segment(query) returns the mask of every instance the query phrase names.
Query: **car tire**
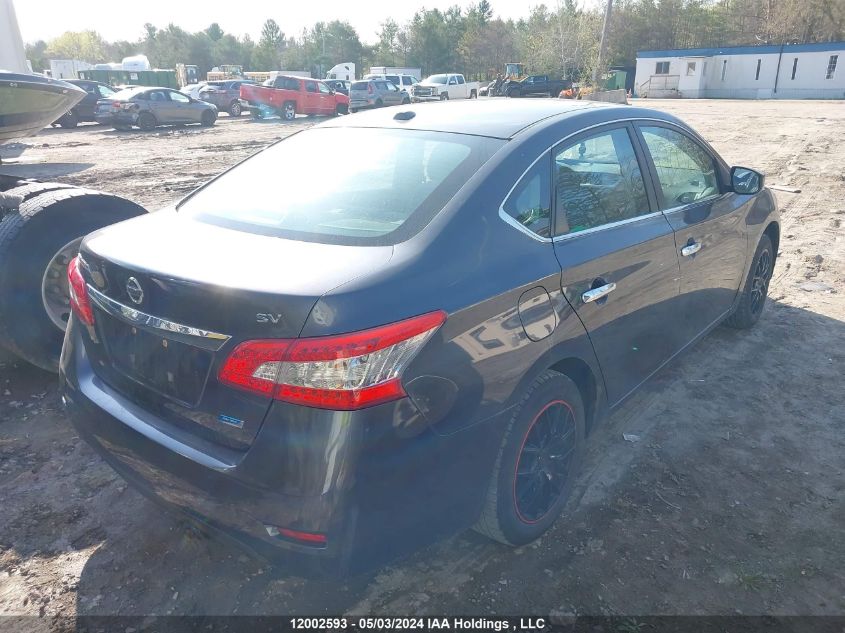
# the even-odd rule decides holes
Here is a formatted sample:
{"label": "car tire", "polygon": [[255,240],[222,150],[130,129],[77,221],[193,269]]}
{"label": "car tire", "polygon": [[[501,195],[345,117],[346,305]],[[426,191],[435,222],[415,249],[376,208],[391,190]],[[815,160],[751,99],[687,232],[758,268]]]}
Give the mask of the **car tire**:
{"label": "car tire", "polygon": [[49,371],[57,371],[64,332],[53,319],[65,320],[70,311],[67,305],[66,266],[73,253],[67,248],[78,248],[78,241],[88,233],[113,223],[146,213],[145,209],[126,199],[85,189],[69,187],[49,190],[45,187],[42,192],[25,198],[16,211],[8,214],[0,221],[0,341],[7,349],[28,362]]}
{"label": "car tire", "polygon": [[377,99],[374,105],[376,108],[380,108],[384,106],[384,104],[382,100],[381,99]]}
{"label": "car tire", "polygon": [[339,104],[336,106],[335,115],[338,116],[348,114],[349,110],[348,105],[343,104]]}
{"label": "car tire", "polygon": [[475,90],[471,90],[470,95],[470,99],[477,99],[478,97],[477,91]]}
{"label": "car tire", "polygon": [[214,125],[217,119],[217,114],[212,110],[205,110],[201,116],[201,125],[204,127],[210,127]]}
{"label": "car tire", "polygon": [[79,123],[79,118],[78,114],[75,110],[71,110],[64,115],[59,121],[60,126],[65,129],[72,129],[77,127]]}
{"label": "car tire", "polygon": [[284,104],[281,115],[284,120],[289,121],[294,121],[296,114],[296,103],[289,101]]}
{"label": "car tire", "polygon": [[776,259],[772,241],[768,234],[763,234],[759,242],[737,306],[733,314],[725,320],[725,324],[730,327],[738,329],[748,329],[755,325],[759,319],[763,311]]}
{"label": "car tire", "polygon": [[444,93],[440,95],[440,99],[441,101],[445,101],[449,100],[449,96],[448,93]]}
{"label": "car tire", "polygon": [[350,107],[349,112],[353,114],[359,111],[358,110],[357,108],[351,108]]}
{"label": "car tire", "polygon": [[[544,372],[531,384],[512,413],[492,475],[482,513],[474,529],[492,539],[511,546],[519,546],[535,540],[551,527],[559,515],[570,493],[583,457],[585,442],[585,424],[584,407],[579,390],[573,381],[563,374],[549,370]],[[533,466],[526,466],[533,459]]]}
{"label": "car tire", "polygon": [[507,96],[510,98],[516,98],[521,96],[520,91],[517,89],[512,89],[507,92]]}
{"label": "car tire", "polygon": [[235,101],[230,104],[228,111],[228,114],[233,117],[240,117],[243,112],[243,108],[239,101]]}
{"label": "car tire", "polygon": [[143,112],[138,115],[136,125],[143,131],[151,131],[156,127],[157,123],[155,116],[149,112]]}
{"label": "car tire", "polygon": [[407,105],[411,103],[411,101],[409,97],[407,96],[405,96],[402,101],[402,105]]}
{"label": "car tire", "polygon": [[131,125],[123,124],[113,124],[113,128],[118,131],[127,131],[131,130]]}

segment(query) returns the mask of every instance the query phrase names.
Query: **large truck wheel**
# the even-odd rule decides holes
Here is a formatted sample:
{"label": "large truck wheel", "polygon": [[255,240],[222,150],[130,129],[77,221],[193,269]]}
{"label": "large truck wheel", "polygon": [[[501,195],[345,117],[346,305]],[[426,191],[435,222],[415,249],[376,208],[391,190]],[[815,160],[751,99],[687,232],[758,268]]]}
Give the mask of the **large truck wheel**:
{"label": "large truck wheel", "polygon": [[[24,198],[17,210],[6,214],[0,222],[0,344],[26,361],[49,371],[57,371],[65,327],[70,314],[66,268],[86,234],[110,224],[141,215],[146,212],[142,207],[126,199],[85,189],[61,187]],[[17,189],[6,191],[7,196]]]}

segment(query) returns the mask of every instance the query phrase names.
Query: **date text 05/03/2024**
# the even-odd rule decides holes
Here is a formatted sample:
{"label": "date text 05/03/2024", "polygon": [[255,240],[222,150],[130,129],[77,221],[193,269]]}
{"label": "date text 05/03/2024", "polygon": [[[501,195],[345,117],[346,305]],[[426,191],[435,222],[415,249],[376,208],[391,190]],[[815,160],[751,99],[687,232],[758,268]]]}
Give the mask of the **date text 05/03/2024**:
{"label": "date text 05/03/2024", "polygon": [[341,630],[408,631],[491,631],[499,633],[505,631],[543,631],[546,627],[545,618],[522,617],[518,618],[450,617],[360,617],[354,618],[336,617],[296,617],[290,619],[291,630]]}

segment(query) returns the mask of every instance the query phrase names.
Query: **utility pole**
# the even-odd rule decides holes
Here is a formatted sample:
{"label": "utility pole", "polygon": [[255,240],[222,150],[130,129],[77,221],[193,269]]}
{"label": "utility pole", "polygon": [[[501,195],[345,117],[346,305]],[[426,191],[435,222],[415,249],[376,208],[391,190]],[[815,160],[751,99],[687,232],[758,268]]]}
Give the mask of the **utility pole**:
{"label": "utility pole", "polygon": [[604,59],[606,52],[608,32],[609,31],[613,0],[607,0],[606,8],[600,44],[598,59],[593,74],[593,82],[594,86],[598,85],[600,74],[603,68]]}

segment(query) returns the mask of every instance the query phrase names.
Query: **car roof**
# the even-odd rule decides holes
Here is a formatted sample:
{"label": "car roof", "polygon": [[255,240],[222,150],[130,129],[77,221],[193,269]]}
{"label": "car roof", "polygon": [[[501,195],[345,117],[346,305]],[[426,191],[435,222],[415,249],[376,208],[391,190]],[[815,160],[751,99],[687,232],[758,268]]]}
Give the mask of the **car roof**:
{"label": "car roof", "polygon": [[[400,128],[457,133],[508,139],[513,137],[522,130],[546,119],[562,118],[591,109],[618,109],[621,118],[630,116],[632,109],[627,106],[579,100],[537,99],[471,99],[406,105],[360,112],[352,116],[342,117],[323,123],[319,127],[357,127]],[[415,116],[406,120],[397,120],[393,117],[400,112],[413,112]]]}

